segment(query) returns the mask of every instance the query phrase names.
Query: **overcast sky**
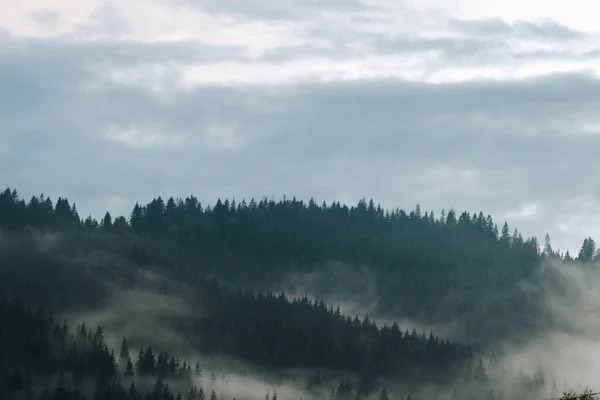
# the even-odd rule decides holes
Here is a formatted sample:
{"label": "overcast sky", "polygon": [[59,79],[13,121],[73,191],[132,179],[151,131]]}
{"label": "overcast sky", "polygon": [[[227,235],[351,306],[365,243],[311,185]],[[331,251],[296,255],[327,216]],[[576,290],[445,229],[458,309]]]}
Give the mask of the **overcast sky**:
{"label": "overcast sky", "polygon": [[364,196],[389,207],[434,209],[481,210],[529,235],[550,233],[555,247],[577,250],[586,235],[600,237],[600,53],[597,18],[585,0],[548,2],[533,0],[173,0],[0,0],[0,184],[16,188],[24,196],[43,194],[74,199],[82,215],[128,214],[136,201],[145,202],[155,197],[196,195],[203,202],[213,202],[219,197],[293,196],[355,203]]}

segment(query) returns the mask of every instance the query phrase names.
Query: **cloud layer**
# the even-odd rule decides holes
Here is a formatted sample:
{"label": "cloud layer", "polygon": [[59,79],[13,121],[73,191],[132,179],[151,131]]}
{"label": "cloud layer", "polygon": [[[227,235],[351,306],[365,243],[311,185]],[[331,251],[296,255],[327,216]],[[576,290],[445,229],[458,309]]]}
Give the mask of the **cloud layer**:
{"label": "cloud layer", "polygon": [[599,185],[594,178],[600,167],[595,150],[600,142],[600,122],[596,111],[600,102],[600,42],[584,8],[529,8],[511,1],[501,6],[490,1],[478,2],[395,2],[387,0],[310,0],[281,2],[189,0],[112,2],[98,0],[54,1],[30,1],[5,7],[0,19],[0,181],[20,189],[25,196],[43,193],[75,199],[82,214],[128,213],[133,203],[157,196],[183,196],[193,193],[205,202],[220,197],[296,196],[353,202],[366,195],[389,207],[450,208],[486,211],[530,234],[550,233],[556,246],[575,250],[586,235],[600,234]]}

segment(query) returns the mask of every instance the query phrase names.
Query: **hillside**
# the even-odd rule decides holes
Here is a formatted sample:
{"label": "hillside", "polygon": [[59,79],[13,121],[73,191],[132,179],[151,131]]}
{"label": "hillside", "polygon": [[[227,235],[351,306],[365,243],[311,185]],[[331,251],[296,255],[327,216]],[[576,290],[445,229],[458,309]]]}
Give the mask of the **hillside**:
{"label": "hillside", "polygon": [[[536,312],[536,299],[521,290],[520,284],[535,277],[543,256],[556,255],[550,247],[541,252],[536,238],[523,238],[516,229],[511,232],[506,222],[499,228],[492,218],[481,213],[458,213],[451,209],[436,218],[433,212],[422,212],[418,206],[412,211],[395,210],[385,211],[371,201],[362,201],[352,208],[338,203],[318,206],[313,200],[307,204],[294,199],[250,201],[219,201],[213,206],[203,206],[193,197],[163,201],[160,197],[143,206],[136,204],[130,216],[113,218],[109,213],[99,222],[89,218],[82,221],[68,200],[59,198],[54,206],[51,200],[42,196],[26,202],[8,188],[0,199],[0,227],[22,231],[23,227],[67,233],[83,247],[87,246],[92,233],[110,234],[117,238],[113,249],[137,263],[161,265],[164,274],[180,282],[201,274],[250,289],[281,290],[310,295],[332,301],[352,297],[374,316],[390,319],[406,319],[426,326],[452,324],[452,336],[484,347],[495,340],[514,339],[535,329],[531,322]],[[336,287],[335,297],[329,290]]]}
{"label": "hillside", "polygon": [[[336,380],[331,378],[332,373],[319,368],[302,383],[295,376],[281,375],[278,382],[272,383],[266,393],[251,393],[248,387],[236,390],[231,388],[230,380],[248,382],[247,378],[231,375],[209,368],[204,364],[157,350],[151,345],[141,345],[136,353],[127,338],[123,338],[118,349],[107,346],[102,327],[89,328],[83,323],[72,329],[41,308],[34,310],[18,299],[0,301],[0,395],[2,399],[49,400],[144,400],[200,400],[233,399],[237,392],[239,399],[294,399],[303,398],[347,400],[361,398],[369,394],[384,400],[402,397],[388,390],[385,384],[365,388],[365,381],[347,374]],[[503,393],[495,393],[486,388],[491,379],[480,361],[462,371],[451,383],[453,398],[472,396],[487,390],[487,399],[502,398]],[[519,375],[518,391],[507,390],[504,394],[517,394],[535,396],[548,391],[542,372],[530,377]],[[399,341],[419,347],[421,339],[409,334]],[[442,348],[448,356],[453,350],[453,345],[436,343],[434,347]],[[416,385],[414,379],[411,384],[404,386],[403,392]],[[422,355],[427,357],[432,348],[428,347]],[[440,371],[430,366],[430,373],[434,374]],[[434,344],[435,339],[430,338],[426,347]],[[398,334],[387,332],[388,339]],[[413,398],[409,392],[405,398]]]}
{"label": "hillside", "polygon": [[[451,381],[457,373],[456,367],[473,361],[473,353],[468,347],[434,335],[401,330],[397,324],[378,326],[367,318],[347,316],[320,301],[312,301],[306,297],[290,300],[282,293],[254,292],[221,284],[214,278],[188,275],[185,284],[161,278],[156,273],[164,269],[133,261],[131,257],[119,253],[119,243],[110,235],[99,233],[91,234],[82,242],[81,232],[73,236],[32,233],[5,234],[0,259],[0,293],[25,300],[32,305],[43,304],[54,312],[86,315],[105,309],[114,314],[124,313],[121,319],[109,328],[115,329],[127,319],[145,318],[143,314],[150,314],[156,324],[167,328],[194,349],[207,355],[220,354],[233,356],[254,364],[281,369],[294,367],[344,370],[361,375],[365,382],[385,374],[393,374],[403,381]],[[111,304],[114,297],[141,294],[140,301],[160,301],[164,298],[170,305],[166,313],[155,312],[149,303],[130,313]],[[134,340],[151,340],[157,332],[141,332]]]}
{"label": "hillside", "polygon": [[[55,203],[41,195],[26,202],[9,188],[0,195],[0,295],[8,297],[0,309],[10,332],[1,334],[0,368],[10,377],[2,389],[20,398],[31,398],[28,384],[35,381],[42,398],[81,398],[76,379],[70,383],[71,397],[53,397],[52,391],[65,389],[52,377],[59,371],[75,373],[68,357],[68,342],[77,339],[78,327],[70,337],[69,328],[39,314],[35,318],[24,304],[44,307],[61,318],[101,321],[109,344],[91,338],[75,351],[98,352],[90,372],[99,392],[108,391],[93,398],[125,398],[126,388],[118,374],[126,372],[126,363],[117,367],[112,355],[124,335],[132,346],[157,346],[179,354],[201,354],[211,360],[239,359],[248,368],[263,368],[280,376],[278,385],[290,385],[304,393],[326,399],[331,388],[339,400],[345,396],[386,392],[384,382],[393,381],[396,392],[417,394],[424,384],[453,389],[455,393],[480,393],[487,388],[486,368],[479,359],[480,350],[494,349],[496,341],[521,338],[536,331],[539,320],[538,298],[532,293],[521,289],[520,283],[534,280],[544,257],[563,257],[548,246],[541,252],[535,238],[523,239],[516,229],[511,235],[506,224],[499,230],[490,216],[449,211],[436,219],[432,212],[394,210],[387,212],[364,200],[356,206],[306,204],[295,200],[248,202],[219,201],[213,206],[202,207],[193,197],[182,200],[155,200],[144,206],[136,204],[129,218],[105,216],[101,221],[80,218],[75,205],[60,197]],[[323,298],[363,298],[367,295],[376,296],[372,315],[347,315],[334,303],[323,302]],[[443,334],[403,328],[394,319],[439,325],[453,321],[459,326],[450,340]],[[148,390],[177,398],[175,390],[165,393],[160,379],[174,378],[159,372],[158,359],[136,373],[157,380]],[[518,375],[518,388],[529,393],[548,390],[540,374],[530,378]],[[33,355],[11,353],[13,349],[41,340]],[[579,258],[595,252],[593,239],[586,239]],[[308,294],[293,297],[274,288],[298,292],[301,285]],[[32,339],[19,330],[31,325]],[[355,278],[362,274],[374,288]],[[164,355],[161,362],[176,358]],[[334,287],[341,293],[326,293]],[[374,323],[384,317],[389,323]],[[183,392],[193,390],[193,381]],[[298,382],[297,369],[304,371]],[[338,267],[332,275],[332,262]]]}

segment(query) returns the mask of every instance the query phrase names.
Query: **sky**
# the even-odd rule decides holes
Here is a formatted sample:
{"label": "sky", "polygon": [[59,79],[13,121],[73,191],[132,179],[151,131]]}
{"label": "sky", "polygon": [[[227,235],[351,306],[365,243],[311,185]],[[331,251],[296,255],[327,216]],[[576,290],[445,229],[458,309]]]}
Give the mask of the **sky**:
{"label": "sky", "polygon": [[551,235],[553,246],[577,252],[585,236],[600,238],[600,113],[600,31],[586,0],[554,2],[505,0],[163,0],[106,1],[102,0],[0,0],[0,182],[27,197],[43,193],[54,199],[61,195],[75,201],[81,215],[129,214],[135,202],[194,194],[203,202],[214,203],[217,198],[287,197],[354,203],[364,196],[391,208],[434,210],[438,216],[442,208],[491,214],[499,224],[507,221],[526,235]]}

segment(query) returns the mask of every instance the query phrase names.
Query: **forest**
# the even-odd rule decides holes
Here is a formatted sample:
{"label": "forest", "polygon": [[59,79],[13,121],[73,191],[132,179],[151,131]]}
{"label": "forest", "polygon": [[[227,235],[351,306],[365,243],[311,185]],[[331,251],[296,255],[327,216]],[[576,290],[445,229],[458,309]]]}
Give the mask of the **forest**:
{"label": "forest", "polygon": [[[194,197],[163,200],[160,196],[145,205],[135,204],[129,216],[80,217],[76,205],[63,197],[54,201],[43,195],[22,200],[15,189],[8,188],[0,194],[0,299],[0,377],[0,399],[220,399],[232,397],[219,377],[229,373],[187,358],[185,350],[175,355],[162,337],[121,337],[118,346],[105,342],[103,326],[89,327],[79,322],[71,329],[62,316],[107,308],[117,293],[143,289],[163,298],[178,298],[187,310],[160,316],[160,324],[178,335],[195,353],[208,357],[230,357],[276,374],[271,392],[259,394],[262,399],[296,398],[285,391],[292,387],[305,398],[335,399],[439,397],[442,390],[448,397],[499,399],[512,395],[557,396],[555,383],[547,381],[541,368],[531,375],[519,372],[507,390],[489,384],[503,366],[484,358],[500,341],[519,340],[536,333],[541,312],[536,294],[520,289],[519,283],[535,279],[545,259],[591,263],[600,257],[592,238],[587,238],[576,256],[553,249],[547,234],[542,245],[484,214],[442,210],[437,218],[432,211],[384,210],[372,200],[362,200],[356,205],[305,203],[297,199],[219,200],[213,205],[203,205]],[[376,306],[362,316],[346,314],[339,306],[326,300],[333,284],[344,298],[367,293]],[[459,322],[451,337],[399,326],[394,319],[404,319],[433,324]],[[308,288],[297,283],[304,276],[317,277],[305,295],[296,294]],[[377,290],[364,291],[363,274]],[[148,273],[162,278],[149,283]]]}

